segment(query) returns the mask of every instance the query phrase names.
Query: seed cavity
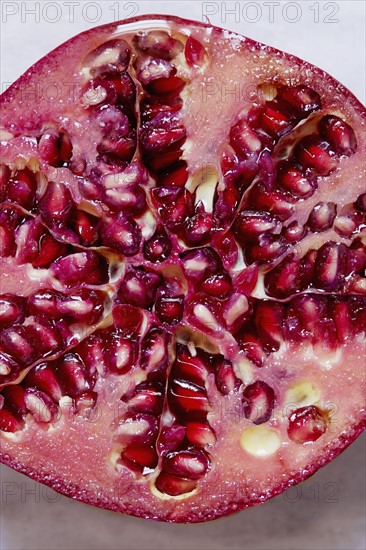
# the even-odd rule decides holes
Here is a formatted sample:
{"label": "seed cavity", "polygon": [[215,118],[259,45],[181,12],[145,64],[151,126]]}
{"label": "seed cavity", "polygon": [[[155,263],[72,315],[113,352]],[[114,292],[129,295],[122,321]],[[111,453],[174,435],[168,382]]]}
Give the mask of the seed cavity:
{"label": "seed cavity", "polygon": [[281,446],[281,439],[278,433],[273,429],[261,425],[259,426],[250,427],[244,429],[240,437],[240,444],[243,450],[254,457],[263,458],[268,458],[277,452]]}
{"label": "seed cavity", "polygon": [[312,382],[308,381],[301,381],[289,387],[285,395],[285,400],[286,406],[292,406],[296,408],[303,407],[310,405],[313,405],[319,401],[321,397],[321,392]]}

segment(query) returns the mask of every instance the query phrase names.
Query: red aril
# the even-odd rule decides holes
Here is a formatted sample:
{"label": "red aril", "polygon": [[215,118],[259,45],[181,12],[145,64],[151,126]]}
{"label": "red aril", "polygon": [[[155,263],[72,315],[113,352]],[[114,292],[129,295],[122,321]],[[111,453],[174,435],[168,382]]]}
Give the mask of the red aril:
{"label": "red aril", "polygon": [[[365,168],[365,110],[355,97],[332,77],[301,60],[210,25],[162,16],[147,16],[103,26],[77,36],[43,58],[1,96],[0,235],[0,454],[2,462],[76,499],[124,513],[171,522],[203,522],[262,502],[306,478],[344,450],[365,428],[364,333],[365,329],[366,197],[363,180]],[[75,94],[62,96],[56,105],[40,92],[36,102],[22,91],[50,79],[73,83]],[[238,82],[253,91],[239,98],[208,92],[209,82],[221,84],[217,90],[233,89]],[[130,491],[121,494],[120,487],[127,482]]]}

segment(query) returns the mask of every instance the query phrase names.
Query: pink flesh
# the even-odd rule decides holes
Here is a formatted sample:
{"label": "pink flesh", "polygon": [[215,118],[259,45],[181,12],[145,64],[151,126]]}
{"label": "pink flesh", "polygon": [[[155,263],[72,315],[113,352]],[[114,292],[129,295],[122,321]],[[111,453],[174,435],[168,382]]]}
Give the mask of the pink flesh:
{"label": "pink flesh", "polygon": [[[122,447],[115,438],[116,419],[122,417],[129,405],[120,399],[148,374],[137,364],[126,374],[102,373],[93,389],[98,395],[94,421],[76,415],[70,401],[62,401],[62,417],[50,426],[40,426],[28,413],[25,428],[12,434],[0,431],[1,461],[62,492],[95,505],[142,517],[175,522],[193,522],[209,520],[261,502],[307,477],[338,454],[360,434],[365,424],[365,403],[364,342],[361,327],[342,344],[283,342],[279,350],[269,355],[262,369],[248,359],[234,337],[235,330],[223,324],[220,311],[215,327],[193,327],[193,332],[200,332],[205,346],[231,361],[244,387],[258,380],[266,382],[274,391],[276,398],[274,411],[265,426],[274,429],[281,441],[281,447],[269,457],[254,457],[240,446],[241,433],[254,424],[242,413],[242,391],[224,396],[219,392],[212,371],[205,382],[209,404],[207,419],[218,440],[205,449],[210,456],[211,468],[196,484],[196,491],[182,499],[159,494],[151,489],[161,468],[161,457],[157,468],[141,477],[127,468],[116,468],[116,458]],[[220,29],[177,19],[147,16],[121,24],[107,25],[79,35],[48,55],[28,71],[1,99],[2,124],[7,131],[24,136],[1,142],[1,160],[12,168],[22,158],[29,162],[30,156],[38,160],[40,171],[51,181],[64,183],[71,191],[75,204],[82,201],[76,177],[67,167],[54,168],[40,158],[36,140],[25,136],[34,136],[51,119],[70,134],[75,158],[82,152],[87,165],[95,163],[97,145],[103,136],[96,124],[88,124],[89,114],[80,101],[80,88],[87,82],[80,72],[80,64],[88,52],[108,39],[120,36],[130,43],[137,30],[148,28],[171,30],[179,38],[190,35],[205,46],[209,61],[202,69],[183,67],[181,76],[190,80],[182,93],[185,102],[180,117],[188,135],[182,150],[190,176],[206,166],[219,168],[222,153],[228,146],[230,130],[243,113],[249,110],[258,98],[257,85],[267,82],[277,85],[309,84],[322,98],[322,108],[314,117],[332,113],[346,120],[357,136],[357,151],[350,157],[342,157],[338,169],[326,176],[318,178],[318,189],[311,198],[294,203],[294,213],[285,223],[295,220],[305,225],[313,208],[320,202],[335,201],[338,212],[352,203],[364,192],[364,162],[366,149],[365,110],[354,97],[328,75],[296,58]],[[287,433],[289,413],[286,392],[290,386],[300,382],[312,382],[319,394],[319,407],[330,410],[328,428],[318,440],[301,445],[290,440]],[[31,295],[43,288],[65,291],[46,269],[40,278],[30,264],[22,265],[8,257],[0,259],[0,294]],[[56,105],[41,96],[36,103],[23,98],[22,91],[37,81],[47,81],[51,72],[54,81],[76,82],[77,97],[67,97]],[[101,255],[120,269],[116,276],[96,286],[107,296],[115,298],[124,275],[125,267],[146,265],[142,251],[129,258],[119,252],[113,257],[100,247]],[[352,239],[341,237],[332,227],[328,231],[307,235],[295,248],[301,258],[309,248],[319,248],[328,241],[351,243]],[[168,328],[176,339],[181,339],[184,330],[189,331],[189,340],[196,339],[192,332],[192,312],[185,310],[182,320]],[[246,94],[238,101],[223,101],[222,90],[229,90],[236,82],[244,83],[253,94]],[[107,304],[97,324],[80,328],[81,334],[97,332],[99,323],[113,329],[113,322]],[[174,255],[156,271],[175,276],[178,255]],[[179,274],[187,303],[195,294],[194,286],[183,277],[180,263]],[[259,283],[248,295],[263,301],[264,291]],[[148,324],[162,325],[154,312],[144,311]],[[93,215],[104,217],[109,211],[94,202]],[[169,378],[175,351],[171,344],[167,374]],[[176,251],[183,252],[175,236],[170,235]],[[259,269],[261,280],[268,266],[263,264]],[[229,268],[232,280],[238,269]],[[67,65],[58,63],[63,57],[68,59]],[[165,393],[164,411],[169,407]],[[154,373],[154,364],[147,370]]]}

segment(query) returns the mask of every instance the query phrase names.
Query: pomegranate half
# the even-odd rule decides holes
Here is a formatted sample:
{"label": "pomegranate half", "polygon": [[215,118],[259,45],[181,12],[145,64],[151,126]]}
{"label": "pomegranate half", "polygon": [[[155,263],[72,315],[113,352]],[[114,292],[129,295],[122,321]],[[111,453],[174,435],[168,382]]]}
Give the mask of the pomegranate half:
{"label": "pomegranate half", "polygon": [[205,521],[260,503],[311,475],[347,447],[365,427],[365,136],[365,109],[354,96],[328,74],[290,55],[213,26],[166,16],[145,16],[92,29],[66,42],[33,66],[1,96],[0,245],[0,433],[2,462],[78,500],[127,514],[173,522]]}

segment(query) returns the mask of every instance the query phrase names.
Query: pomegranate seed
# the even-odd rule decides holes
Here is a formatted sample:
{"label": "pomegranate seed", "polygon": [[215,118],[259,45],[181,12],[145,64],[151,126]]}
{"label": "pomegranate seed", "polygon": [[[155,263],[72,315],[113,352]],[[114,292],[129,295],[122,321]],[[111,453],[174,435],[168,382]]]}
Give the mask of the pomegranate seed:
{"label": "pomegranate seed", "polygon": [[25,388],[25,403],[28,410],[32,415],[34,419],[37,423],[48,423],[53,422],[57,420],[58,412],[58,407],[51,398],[44,392],[35,388]]}
{"label": "pomegranate seed", "polygon": [[24,381],[26,387],[35,387],[41,390],[51,397],[56,403],[61,399],[63,392],[61,387],[57,376],[57,372],[54,367],[49,363],[44,363],[39,365],[30,371],[26,377]]}
{"label": "pomegranate seed", "polygon": [[259,272],[258,265],[252,264],[251,266],[244,269],[241,272],[234,276],[233,283],[234,288],[240,293],[249,296],[253,293],[258,281],[258,276]]}
{"label": "pomegranate seed", "polygon": [[314,249],[310,249],[305,255],[302,259],[300,263],[300,271],[299,288],[305,288],[312,284],[314,278],[315,272],[316,261],[318,253],[318,251]]}
{"label": "pomegranate seed", "polygon": [[7,187],[11,176],[11,172],[10,168],[6,165],[2,163],[0,165],[0,202],[4,201],[6,194]]}
{"label": "pomegranate seed", "polygon": [[214,297],[223,298],[229,294],[232,290],[232,283],[230,275],[226,272],[222,272],[211,276],[204,281],[201,286],[201,290],[206,293]]}
{"label": "pomegranate seed", "polygon": [[126,459],[146,468],[153,469],[157,466],[158,461],[158,457],[156,451],[153,447],[137,446],[131,446],[121,453],[121,458]]}
{"label": "pomegranate seed", "polygon": [[108,138],[104,138],[97,146],[97,150],[100,155],[106,157],[106,162],[111,161],[123,161],[130,162],[135,152],[136,146],[136,138],[134,132],[130,132],[129,136],[121,137],[117,134],[108,135]]}
{"label": "pomegranate seed", "polygon": [[347,291],[352,294],[361,294],[366,295],[366,279],[363,277],[356,276],[347,286]]}
{"label": "pomegranate seed", "polygon": [[101,229],[101,237],[104,245],[115,249],[125,255],[130,256],[136,254],[139,250],[142,237],[140,229],[134,220],[126,217],[121,211],[120,213],[108,218],[102,222]]}
{"label": "pomegranate seed", "polygon": [[364,212],[366,212],[366,193],[362,193],[357,199],[356,203],[356,207],[360,210]]}
{"label": "pomegranate seed", "polygon": [[189,449],[180,451],[168,453],[163,459],[163,463],[162,466],[163,470],[174,475],[191,479],[199,479],[206,473],[210,466],[210,463],[207,456],[202,450],[196,449]]}
{"label": "pomegranate seed", "polygon": [[43,235],[46,234],[46,229],[44,228],[39,220],[35,219],[25,218],[18,226],[15,231],[17,244],[17,251],[16,256],[19,263],[31,263],[37,257],[40,241]]}
{"label": "pomegranate seed", "polygon": [[11,294],[0,294],[0,330],[9,326],[15,323],[22,323],[24,319],[24,299]]}
{"label": "pomegranate seed", "polygon": [[291,339],[296,340],[305,337],[310,337],[318,332],[319,319],[325,317],[326,311],[325,305],[322,299],[319,295],[307,295],[305,294],[292,300],[291,305],[292,313],[290,309],[287,315],[287,330]]}
{"label": "pomegranate seed", "polygon": [[183,254],[182,259],[183,267],[186,277],[194,282],[199,282],[216,273],[221,269],[221,260],[218,254],[212,248],[206,247],[208,248],[199,248]]}
{"label": "pomegranate seed", "polygon": [[221,394],[226,395],[233,394],[238,392],[241,386],[241,380],[236,376],[232,365],[229,361],[225,360],[221,360],[218,364],[215,369],[215,374],[216,384]]}
{"label": "pomegranate seed", "polygon": [[82,158],[78,158],[72,160],[69,165],[69,169],[76,175],[81,177],[84,173],[86,168],[86,161]]}
{"label": "pomegranate seed", "polygon": [[[147,104],[146,109],[141,112],[141,128],[153,129],[154,127],[168,129],[180,126],[181,118],[180,114],[174,106],[169,103],[177,103],[172,99],[171,101],[168,95],[160,95],[160,97],[156,96],[151,96],[151,99],[156,101],[152,104]],[[154,84],[160,82],[154,80]],[[184,161],[178,161],[177,164],[178,164]],[[170,79],[160,79],[166,81]],[[175,97],[179,100],[179,95]],[[151,88],[152,84],[148,87]],[[173,169],[174,165],[170,168]],[[168,170],[164,173],[167,174]]]}
{"label": "pomegranate seed", "polygon": [[183,46],[181,42],[175,39],[166,32],[164,31],[154,30],[147,32],[140,32],[133,37],[133,45],[140,51],[146,54],[156,56],[162,59],[172,59],[183,50]]}
{"label": "pomegranate seed", "polygon": [[355,222],[351,217],[347,216],[338,216],[334,221],[334,230],[341,236],[349,239],[356,230],[356,224]]}
{"label": "pomegranate seed", "polygon": [[[37,353],[34,342],[29,338],[29,332],[24,326],[14,325],[10,328],[4,329],[0,334],[0,344],[3,350],[16,360],[26,364],[32,363],[37,358]],[[2,358],[2,363],[7,364],[6,358]]]}
{"label": "pomegranate seed", "polygon": [[191,382],[178,380],[175,380],[169,389],[169,400],[173,409],[176,409],[178,413],[184,416],[191,416],[197,413],[207,413],[210,409],[209,403],[207,397],[206,391],[202,388]]}
{"label": "pomegranate seed", "polygon": [[185,58],[189,67],[192,68],[198,68],[202,67],[205,63],[207,59],[207,53],[203,45],[197,40],[193,37],[189,36],[186,43],[184,51]]}
{"label": "pomegranate seed", "polygon": [[325,432],[327,428],[327,423],[323,412],[317,406],[310,406],[297,409],[291,414],[289,421],[288,434],[290,439],[296,443],[302,443],[313,442],[320,438]]}
{"label": "pomegranate seed", "polygon": [[314,232],[320,232],[325,231],[332,227],[336,216],[337,211],[337,207],[335,203],[331,202],[321,202],[314,206],[310,214],[307,222],[310,229]]}
{"label": "pomegranate seed", "polygon": [[124,374],[130,371],[136,364],[138,356],[138,347],[136,342],[131,340],[116,332],[112,332],[109,339],[108,352],[110,370],[117,374]]}
{"label": "pomegranate seed", "polygon": [[2,389],[2,394],[4,398],[4,403],[7,403],[9,408],[10,409],[20,415],[24,415],[27,411],[25,403],[25,397],[24,388],[19,385],[8,385]]}
{"label": "pomegranate seed", "polygon": [[34,205],[37,187],[37,183],[35,174],[26,168],[16,172],[10,179],[7,186],[7,197],[10,201],[20,205],[24,208],[29,209]]}
{"label": "pomegranate seed", "polygon": [[98,373],[103,375],[107,374],[108,369],[107,367],[105,347],[107,339],[99,333],[94,333],[88,337],[80,344],[75,349],[80,357],[81,357],[89,375],[93,377]]}
{"label": "pomegranate seed", "polygon": [[315,134],[304,137],[297,145],[295,151],[295,157],[300,164],[306,169],[312,169],[315,175],[326,176],[330,174],[337,166],[337,160],[334,155],[330,150],[328,143],[321,140],[321,138]]}
{"label": "pomegranate seed", "polygon": [[111,210],[118,211],[122,211],[127,214],[131,214],[135,216],[143,214],[147,210],[147,205],[145,192],[140,185],[132,185],[128,186],[123,186],[106,190],[103,201],[109,206]]}
{"label": "pomegranate seed", "polygon": [[141,132],[140,137],[140,141],[142,149],[145,154],[153,154],[164,152],[172,151],[172,149],[175,151],[181,146],[185,139],[186,135],[186,130],[183,126],[170,129],[160,128],[146,129]]}
{"label": "pomegranate seed", "polygon": [[245,353],[249,360],[259,367],[263,367],[267,359],[268,353],[264,349],[261,344],[258,337],[250,331],[245,330],[240,332],[236,337],[238,341],[241,348]]}
{"label": "pomegranate seed", "polygon": [[58,367],[58,372],[67,396],[75,397],[79,394],[91,389],[91,384],[87,376],[87,372],[81,359],[76,353],[66,353]]}
{"label": "pomegranate seed", "polygon": [[292,163],[287,163],[279,169],[278,184],[286,191],[292,194],[292,195],[303,199],[308,198],[313,195],[316,190],[317,185],[314,178],[310,178],[304,175],[301,169]]}
{"label": "pomegranate seed", "polygon": [[269,385],[262,381],[259,380],[254,383],[246,387],[243,393],[243,406],[245,417],[250,420],[255,424],[261,424],[267,422],[270,418],[274,407],[275,397],[273,389]]}
{"label": "pomegranate seed", "polygon": [[309,87],[304,85],[298,85],[296,86],[283,86],[278,89],[277,98],[284,100],[294,108],[302,118],[322,108],[321,98],[320,98],[319,94]]}
{"label": "pomegranate seed", "polygon": [[182,187],[186,184],[188,177],[188,172],[187,165],[186,161],[179,161],[172,169],[165,173],[160,174],[157,183],[159,185],[167,187],[168,186],[173,186]]}
{"label": "pomegranate seed", "polygon": [[224,307],[223,317],[225,321],[227,327],[230,332],[234,334],[239,330],[243,323],[248,317],[250,308],[248,300],[246,296],[240,293],[235,292],[231,294]]}
{"label": "pomegranate seed", "polygon": [[145,258],[149,261],[153,263],[159,263],[164,261],[171,255],[172,245],[170,240],[162,226],[159,226],[152,237],[144,243],[143,252]]}
{"label": "pomegranate seed", "polygon": [[328,291],[334,291],[338,290],[344,282],[347,257],[347,248],[343,243],[337,244],[331,241],[326,243],[319,249],[316,261],[314,279],[314,284],[320,289]]}
{"label": "pomegranate seed", "polygon": [[16,250],[16,246],[13,231],[3,223],[2,224],[0,219],[0,257],[6,257],[14,255]]}
{"label": "pomegranate seed", "polygon": [[121,331],[123,335],[129,338],[137,338],[141,335],[142,327],[144,319],[144,315],[141,309],[133,306],[123,304],[123,305],[114,305],[112,312],[113,314],[113,319],[115,327]]}
{"label": "pomegranate seed", "polygon": [[201,296],[198,295],[195,299],[191,301],[189,310],[188,319],[193,326],[206,333],[213,335],[218,334],[222,329],[221,310],[217,301],[207,296],[202,300]]}
{"label": "pomegranate seed", "polygon": [[170,451],[174,451],[180,447],[185,437],[186,430],[185,427],[178,424],[174,424],[167,428],[163,429],[160,435],[158,442],[158,447],[161,453],[164,454]]}
{"label": "pomegranate seed", "polygon": [[50,128],[44,132],[39,141],[39,145],[38,145],[41,158],[47,162],[50,166],[59,167],[65,165],[71,160],[73,149],[70,137],[64,130],[60,132],[53,128]]}
{"label": "pomegranate seed", "polygon": [[261,211],[265,211],[278,217],[280,221],[285,221],[293,215],[294,211],[293,205],[289,203],[289,197],[278,191],[268,191],[261,182],[254,186],[249,194],[248,200],[252,207]]}
{"label": "pomegranate seed", "polygon": [[143,382],[136,386],[133,396],[127,401],[129,410],[136,412],[156,415],[161,413],[163,405],[164,397],[163,398],[164,387],[160,384],[156,382]]}
{"label": "pomegranate seed", "polygon": [[296,119],[291,110],[289,110],[285,104],[280,102],[276,99],[271,101],[267,101],[263,109],[261,120],[261,125],[265,132],[276,138],[280,137],[289,131],[296,123]]}
{"label": "pomegranate seed", "polygon": [[158,427],[158,422],[154,416],[146,414],[129,414],[119,420],[115,436],[118,441],[127,447],[132,445],[141,446],[139,445],[147,446],[155,443],[159,428]]}
{"label": "pomegranate seed", "polygon": [[68,245],[56,241],[52,235],[48,233],[44,233],[39,240],[38,247],[39,247],[37,256],[31,260],[33,267],[38,268],[45,268],[49,267],[52,262],[65,255],[68,250]]}
{"label": "pomegranate seed", "polygon": [[[127,42],[121,39],[113,39],[104,42],[87,54],[83,62],[83,66],[89,69],[92,76],[104,76],[118,74],[123,71],[128,67],[131,55],[131,52]],[[105,62],[107,58],[109,62]]]}
{"label": "pomegranate seed", "polygon": [[180,159],[182,155],[182,151],[181,148],[166,152],[159,151],[145,158],[145,162],[146,166],[154,172],[158,174],[164,172],[171,169]]}
{"label": "pomegranate seed", "polygon": [[243,252],[249,264],[257,262],[261,264],[264,263],[268,263],[274,261],[285,253],[288,245],[282,236],[278,237],[270,234],[264,234],[259,237],[257,244],[253,244],[250,248],[248,246]]}
{"label": "pomegranate seed", "polygon": [[77,395],[74,399],[74,404],[75,414],[89,420],[92,409],[95,407],[97,401],[98,393],[91,391],[86,391]]}
{"label": "pomegranate seed", "polygon": [[200,422],[187,422],[186,427],[186,435],[187,439],[191,444],[202,448],[208,445],[213,446],[216,442],[216,437],[214,432],[208,423]]}
{"label": "pomegranate seed", "polygon": [[[6,353],[0,350],[0,384],[4,384],[14,380],[17,378],[20,372],[20,366],[10,355],[12,355],[9,348],[9,355]],[[1,340],[1,332],[0,334],[0,342]]]}
{"label": "pomegranate seed", "polygon": [[256,133],[249,127],[248,123],[244,120],[240,120],[230,129],[230,143],[236,152],[246,158],[252,155],[257,156],[262,148],[262,144]]}
{"label": "pomegranate seed", "polygon": [[[162,212],[162,220],[167,228],[172,232],[175,233],[179,232],[183,227],[189,216],[193,215],[193,195],[187,191],[183,191],[177,199],[176,201],[166,207]],[[203,234],[200,231],[200,225],[198,219],[198,227],[195,227],[194,222],[193,223],[192,228],[189,228],[189,234],[188,239],[191,237],[193,241],[202,239],[205,240],[207,236],[207,231],[209,231],[209,227],[206,223],[202,224]]]}
{"label": "pomegranate seed", "polygon": [[197,355],[193,356],[190,353],[187,347],[180,344],[177,347],[177,354],[173,369],[174,375],[177,378],[184,380],[188,380],[204,387],[206,381],[209,373],[210,357],[199,349]]}
{"label": "pomegranate seed", "polygon": [[305,237],[307,232],[307,228],[305,227],[296,220],[289,223],[285,228],[284,226],[282,233],[286,240],[292,243],[297,243]]}
{"label": "pomegranate seed", "polygon": [[336,331],[338,339],[340,342],[344,343],[354,335],[354,330],[352,324],[351,311],[351,307],[347,301],[341,301],[339,300],[332,304],[332,313],[334,321]]}
{"label": "pomegranate seed", "polygon": [[49,226],[62,225],[66,225],[74,214],[74,207],[70,191],[63,183],[55,182],[49,182],[45,193],[40,200],[38,206],[41,213],[42,217]]}
{"label": "pomegranate seed", "polygon": [[184,300],[184,296],[174,296],[176,297],[161,296],[156,300],[155,307],[155,311],[160,320],[163,322],[171,324],[175,324],[180,321],[183,315],[184,310],[184,306],[183,304]]}
{"label": "pomegranate seed", "polygon": [[101,106],[101,105],[105,106],[106,104],[111,105],[115,104],[117,100],[117,92],[115,87],[112,82],[105,79],[96,78],[91,80],[87,83],[83,89],[82,102],[84,106],[88,107]]}
{"label": "pomegranate seed", "polygon": [[89,200],[94,201],[101,199],[103,192],[103,188],[101,184],[97,182],[87,180],[83,178],[78,178],[78,187],[80,192],[82,196]]}
{"label": "pomegranate seed", "polygon": [[102,135],[107,139],[112,138],[112,140],[118,140],[119,137],[125,137],[128,135],[130,127],[127,115],[111,103],[115,102],[118,96],[118,88],[119,82],[115,78],[114,80],[102,81],[94,81],[94,85],[99,84],[107,90],[107,95],[112,93],[114,101],[110,101],[108,105],[104,105],[98,109],[96,115],[97,121],[102,131]]}
{"label": "pomegranate seed", "polygon": [[165,472],[161,472],[155,481],[155,486],[161,493],[166,494],[172,496],[178,496],[192,492],[196,487],[196,481],[182,478],[170,474]]}
{"label": "pomegranate seed", "polygon": [[62,318],[68,318],[75,322],[85,322],[91,325],[97,322],[101,316],[103,308],[103,296],[94,291],[88,291],[84,289],[64,297],[57,302],[57,308]]}
{"label": "pomegranate seed", "polygon": [[152,327],[146,334],[142,341],[141,348],[141,352],[140,367],[144,370],[157,372],[160,371],[165,371],[168,366],[169,361],[168,352],[168,347],[170,336],[166,331],[158,327]]}
{"label": "pomegranate seed", "polygon": [[4,431],[9,433],[13,433],[19,431],[24,427],[24,423],[22,419],[15,413],[11,411],[4,407],[0,409],[0,431]]}
{"label": "pomegranate seed", "polygon": [[300,275],[300,261],[294,254],[290,254],[279,264],[265,275],[265,287],[270,295],[277,298],[287,298],[297,291],[301,290]]}
{"label": "pomegranate seed", "polygon": [[276,217],[272,216],[266,212],[261,212],[241,211],[235,221],[235,234],[240,242],[245,242],[248,240],[255,240],[264,233],[277,234],[281,231],[282,224],[280,222]]}
{"label": "pomegranate seed", "polygon": [[117,90],[118,98],[118,104],[124,106],[127,111],[130,108],[132,108],[134,113],[136,98],[136,86],[134,82],[129,73],[126,71],[121,73],[118,77],[113,80],[113,84]]}
{"label": "pomegranate seed", "polygon": [[130,268],[121,284],[118,292],[118,296],[121,302],[129,304],[137,307],[146,308],[150,308],[154,303],[157,290],[162,282],[161,276],[156,273],[147,271],[142,268]]}
{"label": "pomegranate seed", "polygon": [[29,319],[29,324],[25,327],[29,337],[34,341],[34,346],[37,346],[37,351],[43,353],[43,355],[48,355],[52,352],[58,351],[62,346],[62,341],[60,333],[54,325],[47,318],[41,317],[38,318],[34,317]]}
{"label": "pomegranate seed", "polygon": [[282,343],[283,339],[282,326],[283,328],[283,308],[280,303],[269,301],[263,301],[257,303],[255,314],[255,321],[257,328],[259,337],[264,346],[270,351],[277,351]]}
{"label": "pomegranate seed", "polygon": [[245,294],[241,294],[237,292],[233,292],[227,301],[224,308],[223,316],[227,328],[232,334],[236,334],[247,320],[250,312],[250,306],[247,298]]}
{"label": "pomegranate seed", "polygon": [[98,268],[100,264],[98,255],[92,251],[82,252],[69,255],[54,262],[51,266],[51,272],[59,281],[67,286],[76,286],[83,282],[88,282],[89,279]]}
{"label": "pomegranate seed", "polygon": [[45,315],[51,319],[55,319],[60,318],[61,314],[58,308],[58,302],[62,300],[62,295],[56,291],[50,290],[42,290],[28,297],[28,306],[30,314],[37,314]]}
{"label": "pomegranate seed", "polygon": [[80,237],[80,243],[86,246],[95,245],[97,242],[99,237],[98,232],[96,228],[97,222],[97,218],[81,210],[77,210],[73,219],[73,225],[75,229],[76,234]]}
{"label": "pomegranate seed", "polygon": [[183,89],[186,83],[184,80],[179,77],[175,76],[174,71],[170,76],[154,79],[148,84],[147,88],[150,93],[157,96],[163,97],[165,101],[170,101],[177,96]]}
{"label": "pomegranate seed", "polygon": [[214,208],[215,217],[219,222],[220,227],[228,227],[232,221],[236,213],[237,208],[239,204],[241,196],[239,190],[233,185],[227,184],[223,190],[218,190],[217,199],[215,203]]}
{"label": "pomegranate seed", "polygon": [[213,227],[213,220],[212,215],[205,212],[201,212],[196,214],[192,217],[188,218],[183,229],[183,237],[186,243],[190,246],[197,246],[206,244],[210,240],[211,234]]}
{"label": "pomegranate seed", "polygon": [[157,120],[161,122],[165,121],[165,116],[167,116],[170,124],[173,119],[168,117],[174,117],[174,113],[178,113],[182,109],[183,105],[183,100],[179,97],[175,97],[174,100],[169,102],[168,104],[163,100],[157,97],[151,97],[143,99],[141,103],[141,113],[142,121],[143,125],[148,125],[148,123]]}
{"label": "pomegranate seed", "polygon": [[357,150],[357,143],[354,131],[348,124],[338,117],[333,115],[326,115],[319,121],[319,131],[321,136],[330,143],[332,147],[338,154],[350,156],[352,154]]}

